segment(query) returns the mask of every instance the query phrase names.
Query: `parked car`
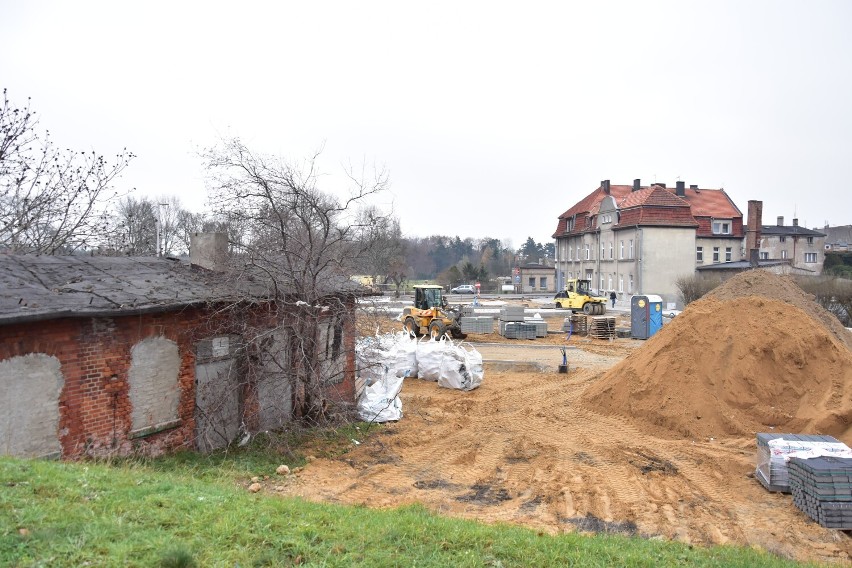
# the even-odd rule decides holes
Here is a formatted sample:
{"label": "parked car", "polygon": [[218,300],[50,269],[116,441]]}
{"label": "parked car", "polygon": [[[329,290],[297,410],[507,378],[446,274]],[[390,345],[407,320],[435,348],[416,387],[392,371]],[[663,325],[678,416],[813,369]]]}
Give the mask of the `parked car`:
{"label": "parked car", "polygon": [[450,290],[451,293],[464,294],[475,294],[476,291],[473,285],[466,284],[464,285],[460,285],[455,287]]}

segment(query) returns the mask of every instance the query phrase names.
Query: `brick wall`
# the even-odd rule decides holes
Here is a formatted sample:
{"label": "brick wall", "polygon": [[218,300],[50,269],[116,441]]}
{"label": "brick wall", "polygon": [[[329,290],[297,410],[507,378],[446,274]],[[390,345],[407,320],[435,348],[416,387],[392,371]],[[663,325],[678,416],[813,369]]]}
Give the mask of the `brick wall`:
{"label": "brick wall", "polygon": [[[201,339],[225,333],[238,333],[245,322],[221,321],[202,308],[185,308],[180,311],[109,318],[73,318],[0,326],[0,362],[28,354],[42,354],[58,358],[64,385],[59,396],[58,436],[62,456],[66,458],[106,455],[125,455],[136,452],[154,454],[173,449],[193,446],[195,427],[195,345]],[[179,361],[177,384],[179,395],[176,420],[171,423],[159,423],[141,432],[133,427],[129,377],[133,347],[148,338],[162,338],[176,343]],[[354,322],[347,318],[344,335],[345,373],[344,380],[328,388],[330,399],[347,402],[354,402]],[[242,395],[245,409],[257,408],[256,392],[249,388]],[[252,325],[271,324],[274,320],[274,314],[258,310]],[[14,381],[21,378],[0,376],[0,380],[11,382],[10,392],[19,392],[22,398],[25,391],[15,389]],[[249,428],[257,418],[248,417]],[[27,401],[22,399],[14,402],[25,406]]]}

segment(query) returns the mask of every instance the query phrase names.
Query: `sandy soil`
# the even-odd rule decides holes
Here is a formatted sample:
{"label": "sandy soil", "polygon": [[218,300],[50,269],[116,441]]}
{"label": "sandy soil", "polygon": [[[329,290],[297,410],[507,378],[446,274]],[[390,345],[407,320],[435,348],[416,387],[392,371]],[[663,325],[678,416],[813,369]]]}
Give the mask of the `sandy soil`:
{"label": "sandy soil", "polygon": [[[553,335],[546,342],[508,343],[486,335],[474,338],[486,361],[484,384],[473,392],[454,391],[417,379],[406,379],[402,393],[404,417],[399,423],[373,426],[370,437],[337,459],[313,459],[294,481],[276,490],[318,501],[388,507],[417,502],[443,514],[492,522],[516,523],[553,533],[567,531],[610,532],[677,540],[698,545],[729,544],[758,547],[787,558],[842,563],[852,560],[852,539],[844,532],[821,528],[795,507],[789,495],[769,493],[753,477],[756,451],[754,431],[773,431],[755,421],[743,421],[744,399],[707,401],[718,394],[699,369],[713,365],[682,351],[672,351],[670,363],[682,358],[681,377],[649,371],[658,349],[681,344],[686,329],[699,334],[700,313],[692,318],[680,316],[648,342],[624,339],[599,341]],[[849,373],[824,383],[820,396],[810,400],[803,418],[815,419],[822,404],[834,409],[838,425],[848,420],[849,394]],[[708,416],[738,407],[738,427],[713,435],[691,425],[696,407]],[[850,354],[832,334],[818,325],[815,342],[800,344],[811,356],[819,357],[820,349],[830,349],[832,364],[845,365]],[[649,391],[661,397],[690,399],[683,417],[671,412],[652,417],[654,400]],[[543,361],[539,372],[505,370],[498,362],[505,359]],[[778,366],[766,370],[767,381],[777,372],[808,368],[785,350]],[[756,358],[746,377],[728,373],[722,386],[728,390],[738,381],[754,382],[764,361]],[[748,338],[735,337],[737,345],[745,341],[782,343],[787,340],[776,330],[762,338],[763,327],[756,327]],[[721,366],[756,356],[751,345],[735,351],[720,347],[716,357],[731,356]],[[556,367],[561,360],[560,344],[568,346],[569,374],[557,374]],[[773,303],[777,318],[806,317]],[[644,416],[629,412],[630,397],[640,397]],[[710,325],[708,332],[729,346],[732,339]],[[706,303],[704,317],[713,319],[722,307]],[[700,353],[713,341],[688,342]],[[849,431],[838,428],[836,433],[848,444]],[[787,411],[793,416],[805,411],[791,406]],[[757,351],[772,360],[770,348]],[[681,390],[660,386],[683,383]]]}

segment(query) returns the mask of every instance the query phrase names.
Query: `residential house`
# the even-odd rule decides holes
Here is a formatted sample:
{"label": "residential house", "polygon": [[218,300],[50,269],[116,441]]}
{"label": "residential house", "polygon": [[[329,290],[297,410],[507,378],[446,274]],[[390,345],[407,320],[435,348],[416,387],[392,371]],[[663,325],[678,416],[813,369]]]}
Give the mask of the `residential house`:
{"label": "residential house", "polygon": [[852,251],[852,225],[848,225],[832,227],[826,226],[819,231],[825,234],[824,250],[834,252],[847,252]]}
{"label": "residential house", "polygon": [[[263,282],[233,282],[202,266],[215,266],[226,244],[224,238],[214,239],[216,255],[195,257],[195,264],[150,257],[0,255],[0,454],[28,457],[53,456],[71,458],[87,455],[125,455],[137,452],[157,453],[183,447],[207,450],[225,446],[240,435],[279,427],[292,418],[294,396],[288,350],[293,344],[283,326],[294,315],[272,301]],[[354,403],[354,318],[319,309],[316,363],[327,371],[326,394],[336,401]],[[251,350],[245,336],[247,328],[265,332],[265,350]],[[355,300],[350,292],[342,292],[333,299],[353,315]]]}
{"label": "residential house", "polygon": [[537,263],[528,263],[524,264],[519,267],[519,293],[527,293],[555,294],[556,286],[555,269],[552,263],[546,260],[542,260]]}
{"label": "residential house", "polygon": [[826,239],[826,234],[818,231],[799,226],[798,219],[794,218],[791,226],[784,225],[784,216],[778,216],[776,225],[762,225],[761,229],[760,252],[760,258],[766,260],[787,260],[792,267],[811,273],[821,273],[824,260]]}
{"label": "residential house", "polygon": [[557,286],[561,289],[566,278],[586,278],[600,291],[616,291],[618,295],[658,294],[668,303],[678,303],[677,277],[695,274],[696,267],[708,264],[743,260],[743,215],[723,189],[704,189],[678,181],[673,190],[658,182],[644,187],[637,178],[632,185],[613,185],[605,179],[600,186],[559,216],[555,233]]}

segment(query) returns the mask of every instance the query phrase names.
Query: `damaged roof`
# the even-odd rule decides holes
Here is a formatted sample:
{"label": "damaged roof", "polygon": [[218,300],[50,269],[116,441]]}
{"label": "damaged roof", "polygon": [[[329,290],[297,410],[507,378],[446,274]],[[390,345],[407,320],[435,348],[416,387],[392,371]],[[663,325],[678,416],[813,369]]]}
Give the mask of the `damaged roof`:
{"label": "damaged roof", "polygon": [[246,295],[255,299],[270,296],[258,282],[236,285],[232,282],[225,282],[218,274],[180,261],[146,257],[61,256],[0,254],[0,324],[68,317],[91,317],[124,315],[164,311],[174,308],[198,304],[246,299]]}

